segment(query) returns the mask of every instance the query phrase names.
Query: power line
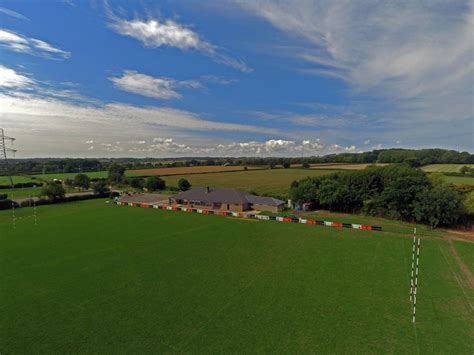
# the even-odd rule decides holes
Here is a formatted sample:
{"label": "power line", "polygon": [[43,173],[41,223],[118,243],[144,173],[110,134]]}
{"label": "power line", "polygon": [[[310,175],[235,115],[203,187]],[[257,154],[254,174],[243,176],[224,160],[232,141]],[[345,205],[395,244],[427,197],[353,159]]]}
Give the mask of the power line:
{"label": "power line", "polygon": [[17,151],[7,146],[7,143],[13,144],[16,138],[10,137],[5,135],[3,128],[0,128],[0,152],[2,160],[4,163],[6,173],[9,178],[11,190],[12,212],[12,216],[13,228],[16,229],[15,203],[13,198],[14,186],[11,170],[8,159],[8,154],[11,153],[14,155]]}

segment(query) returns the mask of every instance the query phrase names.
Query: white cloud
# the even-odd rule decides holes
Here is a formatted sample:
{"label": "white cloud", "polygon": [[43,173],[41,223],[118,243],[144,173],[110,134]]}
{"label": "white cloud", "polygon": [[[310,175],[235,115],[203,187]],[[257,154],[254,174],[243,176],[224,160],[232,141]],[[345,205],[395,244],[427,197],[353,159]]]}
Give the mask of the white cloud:
{"label": "white cloud", "polygon": [[113,77],[109,78],[114,84],[118,88],[122,90],[150,97],[162,99],[166,99],[181,98],[181,95],[175,90],[179,88],[200,88],[201,84],[197,81],[193,80],[179,81],[173,79],[154,77],[136,72],[137,71],[126,70],[121,77]]}
{"label": "white cloud", "polygon": [[163,22],[153,19],[147,21],[137,20],[125,20],[121,19],[111,23],[110,27],[120,34],[134,38],[142,42],[145,46],[153,48],[164,46],[169,46],[184,49],[213,50],[212,45],[200,39],[199,35],[190,29],[170,20],[167,20]]}
{"label": "white cloud", "polygon": [[371,140],[369,139],[368,139],[364,141],[364,145],[370,144]]}
{"label": "white cloud", "polygon": [[145,47],[152,48],[158,48],[164,46],[174,47],[183,50],[194,50],[199,51],[212,58],[215,62],[223,64],[243,72],[249,72],[253,71],[243,61],[232,57],[216,46],[204,40],[194,31],[190,28],[171,20],[161,21],[157,19],[141,20],[142,19],[127,20],[119,18],[111,14],[112,21],[109,26],[118,33],[125,36],[131,37],[142,42]]}
{"label": "white cloud", "polygon": [[72,53],[57,48],[42,40],[27,37],[11,31],[0,29],[0,45],[15,52],[27,53],[32,55],[36,55],[52,59],[66,59],[70,57]]}
{"label": "white cloud", "polygon": [[[277,129],[227,122],[211,121],[191,112],[167,107],[143,107],[120,103],[103,104],[97,105],[86,102],[76,102],[53,96],[42,96],[40,89],[37,93],[14,91],[0,93],[0,120],[5,127],[22,142],[22,156],[38,156],[42,151],[44,155],[57,156],[56,150],[62,154],[70,156],[77,156],[79,151],[84,150],[84,142],[90,144],[94,143],[95,153],[105,148],[111,152],[120,152],[132,143],[123,144],[124,148],[115,141],[132,142],[134,146],[146,146],[146,141],[152,141],[157,133],[173,135],[173,137],[187,136],[188,141],[200,136],[206,140],[215,141],[215,136],[222,132],[235,135],[262,134],[281,134]],[[77,139],[73,145],[71,141],[73,135]],[[41,137],[40,143],[37,137]]]}
{"label": "white cloud", "polygon": [[19,74],[14,70],[6,67],[0,64],[0,87],[7,88],[13,88],[20,89],[31,87],[35,85],[34,81],[26,76]]}
{"label": "white cloud", "polygon": [[0,13],[2,13],[11,17],[13,17],[22,20],[29,20],[28,18],[21,14],[17,12],[6,8],[0,7]]}
{"label": "white cloud", "polygon": [[353,93],[390,103],[390,109],[386,109],[381,118],[396,127],[404,120],[408,125],[436,122],[440,123],[456,120],[466,125],[466,121],[473,118],[472,100],[473,94],[474,69],[473,52],[474,2],[470,0],[393,2],[366,0],[359,1],[333,0],[310,1],[302,0],[289,1],[279,0],[236,0],[242,7],[266,20],[278,29],[304,41],[304,45],[293,51],[293,56],[304,60],[309,67],[302,69],[307,73],[328,76],[343,80],[352,88]]}

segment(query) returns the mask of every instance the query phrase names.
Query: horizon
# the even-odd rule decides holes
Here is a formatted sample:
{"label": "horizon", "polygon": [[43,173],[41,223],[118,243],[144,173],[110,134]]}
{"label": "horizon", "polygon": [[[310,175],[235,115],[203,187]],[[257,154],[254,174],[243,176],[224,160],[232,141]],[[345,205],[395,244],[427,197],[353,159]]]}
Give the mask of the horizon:
{"label": "horizon", "polygon": [[132,3],[125,1],[4,1],[0,5],[0,124],[8,135],[16,138],[17,158],[120,158],[161,159],[170,158],[295,157],[364,152],[379,149],[422,149],[437,148],[473,152],[474,80],[472,28],[474,17],[473,2],[458,0],[449,4],[437,3],[386,4],[374,2],[296,1],[289,6],[283,1],[211,1],[198,4],[188,0]]}

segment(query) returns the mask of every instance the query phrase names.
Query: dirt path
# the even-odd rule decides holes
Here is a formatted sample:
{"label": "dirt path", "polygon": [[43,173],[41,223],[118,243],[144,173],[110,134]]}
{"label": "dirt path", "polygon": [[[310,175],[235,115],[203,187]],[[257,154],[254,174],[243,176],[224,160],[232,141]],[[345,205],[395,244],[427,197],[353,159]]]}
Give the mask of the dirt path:
{"label": "dirt path", "polygon": [[474,290],[474,275],[471,271],[463,261],[459,255],[457,249],[456,249],[452,239],[448,239],[449,244],[450,246],[450,250],[463,275],[467,285],[469,288]]}

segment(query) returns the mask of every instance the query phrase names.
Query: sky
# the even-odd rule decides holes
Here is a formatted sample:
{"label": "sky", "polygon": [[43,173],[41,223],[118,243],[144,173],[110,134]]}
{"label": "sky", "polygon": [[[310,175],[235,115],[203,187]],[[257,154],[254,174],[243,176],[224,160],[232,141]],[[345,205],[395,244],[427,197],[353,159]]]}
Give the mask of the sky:
{"label": "sky", "polygon": [[0,5],[0,125],[8,135],[16,138],[17,157],[153,157],[208,156],[306,156],[387,148],[419,148],[438,147],[474,152],[474,1],[462,0],[441,1],[285,0],[132,1],[98,0],[1,0]]}

